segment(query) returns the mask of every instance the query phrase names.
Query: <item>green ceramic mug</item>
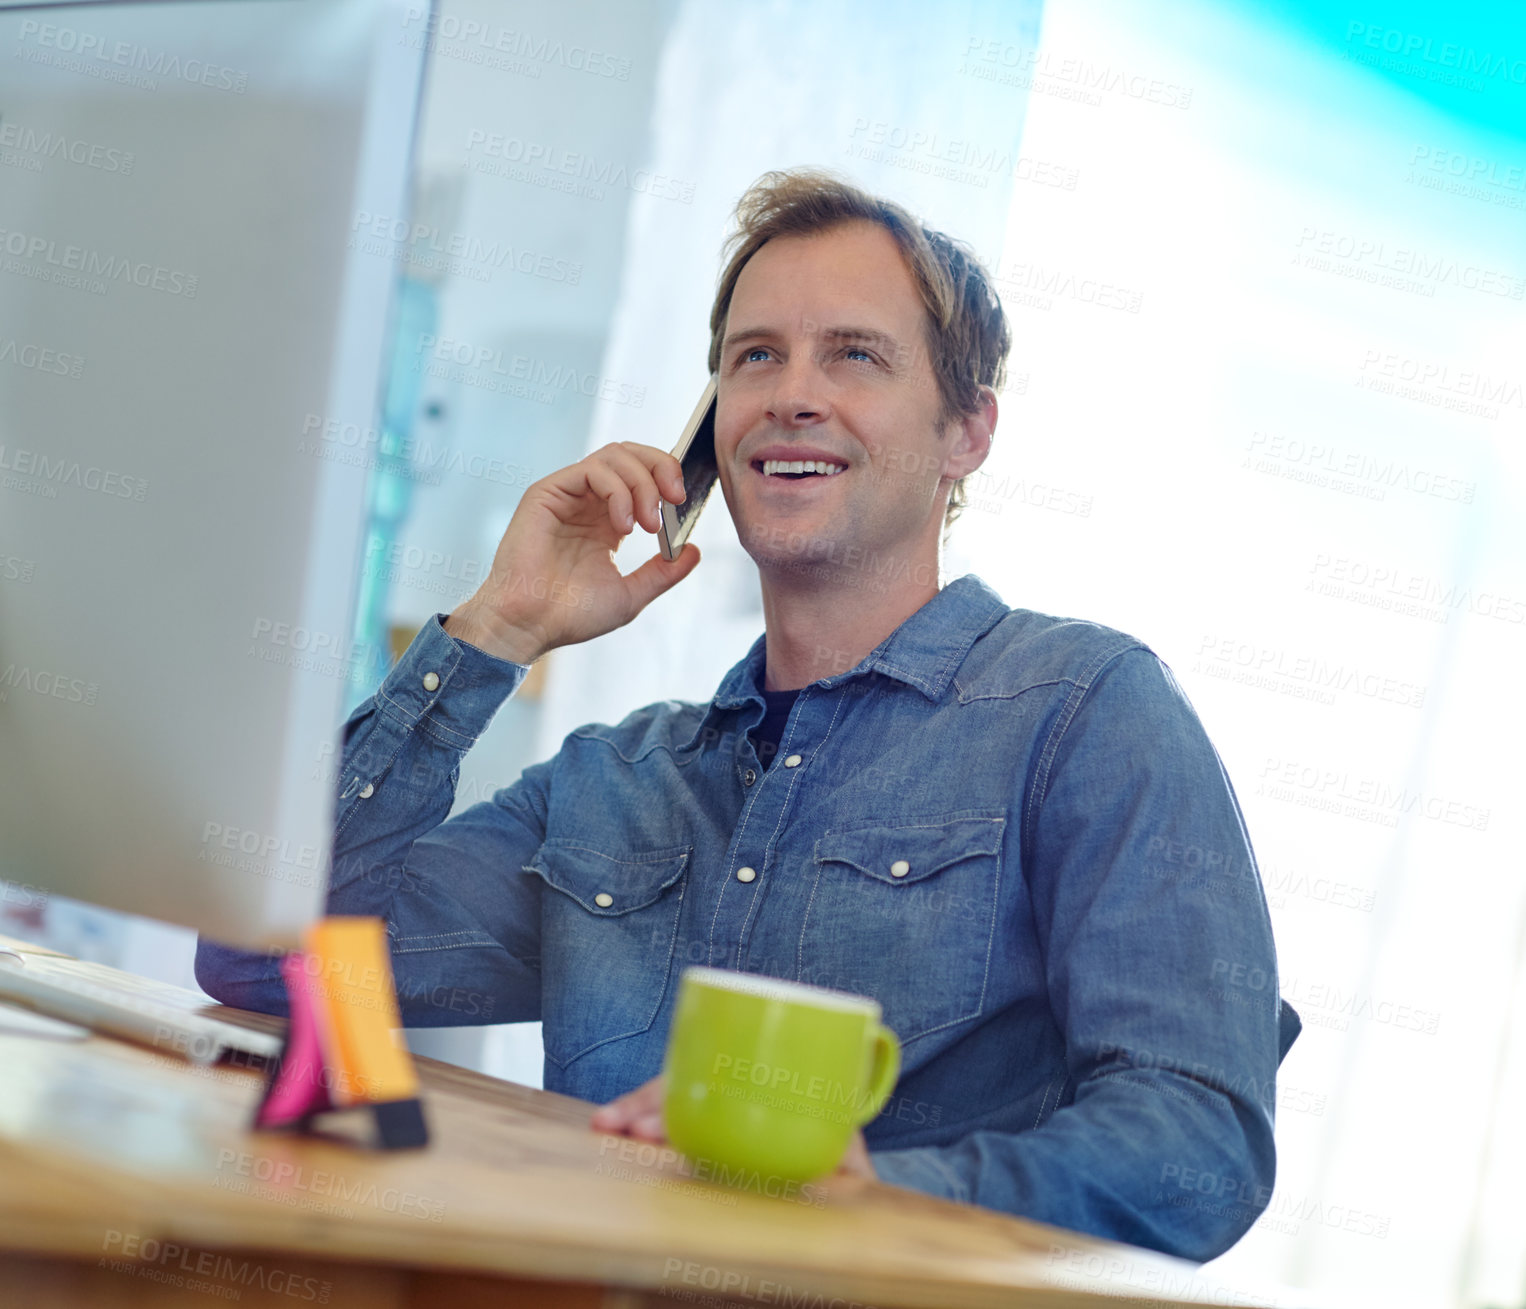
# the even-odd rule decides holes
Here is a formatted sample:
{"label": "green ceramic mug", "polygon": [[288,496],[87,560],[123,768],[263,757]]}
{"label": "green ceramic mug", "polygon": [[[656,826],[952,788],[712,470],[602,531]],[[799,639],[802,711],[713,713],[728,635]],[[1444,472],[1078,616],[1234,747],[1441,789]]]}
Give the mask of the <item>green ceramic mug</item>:
{"label": "green ceramic mug", "polygon": [[893,1089],[900,1071],[900,1046],[895,1034],[881,1024],[881,1005],[871,998],[783,980],[701,966],[685,968],[665,1053],[664,1125],[669,1141],[693,1161],[705,1163],[716,1180],[754,1175],[800,1184],[833,1172],[842,1160],[855,1130],[876,1117]]}

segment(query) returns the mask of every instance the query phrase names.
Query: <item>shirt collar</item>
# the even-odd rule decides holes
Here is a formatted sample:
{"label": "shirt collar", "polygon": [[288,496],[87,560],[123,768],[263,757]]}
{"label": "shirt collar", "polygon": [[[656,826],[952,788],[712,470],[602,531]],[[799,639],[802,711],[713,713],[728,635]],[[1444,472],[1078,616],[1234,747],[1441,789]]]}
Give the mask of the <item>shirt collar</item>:
{"label": "shirt collar", "polygon": [[[940,699],[974,642],[987,631],[1009,610],[996,592],[974,574],[966,574],[948,584],[910,616],[855,667],[809,685],[826,690],[854,678],[876,673],[901,681],[935,702]],[[694,735],[681,749],[692,748],[717,713],[763,703],[761,693],[766,651],[766,634],[760,635],[743,658],[723,678]]]}

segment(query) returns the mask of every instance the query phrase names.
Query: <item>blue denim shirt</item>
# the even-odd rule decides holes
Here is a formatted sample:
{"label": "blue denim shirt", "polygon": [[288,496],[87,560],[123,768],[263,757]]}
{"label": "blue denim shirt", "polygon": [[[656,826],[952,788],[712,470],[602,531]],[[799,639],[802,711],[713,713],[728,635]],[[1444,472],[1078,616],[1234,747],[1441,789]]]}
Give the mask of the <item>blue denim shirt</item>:
{"label": "blue denim shirt", "polygon": [[[1010,608],[971,574],[947,585],[855,667],[801,689],[767,771],[747,734],[763,717],[764,638],[728,673],[710,703],[662,702],[569,733],[557,755],[448,822],[460,759],[529,670],[451,639],[435,617],[345,729],[329,912],[385,918],[405,1023],[415,1026],[542,1020],[546,1088],[602,1104],[658,1074],[682,968],[699,963],[872,995],[903,1046],[903,1070],[893,1097],[864,1132],[879,1177],[898,1185],[1200,1260],[1229,1248],[1266,1205],[1274,1177],[1273,1083],[1281,1052],[1272,927],[1238,804],[1222,764],[1170,670],[1141,642],[1103,626]],[[196,976],[211,995],[239,1007],[285,1012],[275,959],[200,942]]]}

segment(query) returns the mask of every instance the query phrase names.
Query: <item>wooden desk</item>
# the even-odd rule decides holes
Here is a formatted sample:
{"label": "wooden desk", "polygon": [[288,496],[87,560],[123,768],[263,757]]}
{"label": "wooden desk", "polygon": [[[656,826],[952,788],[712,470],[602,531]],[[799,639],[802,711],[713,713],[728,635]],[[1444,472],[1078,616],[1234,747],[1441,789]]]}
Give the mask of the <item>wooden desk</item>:
{"label": "wooden desk", "polygon": [[[656,1147],[591,1131],[589,1103],[419,1059],[432,1144],[422,1152],[371,1153],[341,1144],[247,1131],[263,1078],[251,1069],[197,1069],[183,1060],[104,1037],[68,1042],[0,1035],[0,1305],[303,1304],[342,1306],[510,1305],[631,1309],[694,1305],[1057,1307],[1108,1304],[1294,1304],[1287,1291],[1257,1296],[1196,1275],[1190,1264],[856,1178],[827,1178],[806,1200],[770,1198],[695,1179],[685,1163],[659,1157]],[[218,1014],[264,1027],[276,1020],[219,1008]]]}

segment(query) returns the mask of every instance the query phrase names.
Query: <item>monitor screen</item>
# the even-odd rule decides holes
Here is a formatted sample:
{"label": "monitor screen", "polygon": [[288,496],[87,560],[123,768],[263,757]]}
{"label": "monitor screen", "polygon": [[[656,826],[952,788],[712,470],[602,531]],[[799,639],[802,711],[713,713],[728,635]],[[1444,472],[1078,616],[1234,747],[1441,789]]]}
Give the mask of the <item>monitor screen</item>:
{"label": "monitor screen", "polygon": [[288,946],[323,907],[333,805],[324,770],[343,711],[368,477],[336,434],[373,428],[396,267],[353,247],[358,224],[404,215],[423,57],[402,5],[371,0],[193,0],[187,3],[43,5],[0,9],[0,454],[0,878],[179,924],[240,946]]}

